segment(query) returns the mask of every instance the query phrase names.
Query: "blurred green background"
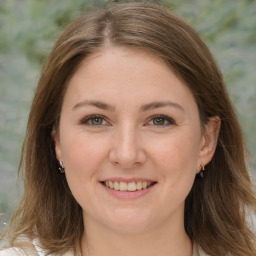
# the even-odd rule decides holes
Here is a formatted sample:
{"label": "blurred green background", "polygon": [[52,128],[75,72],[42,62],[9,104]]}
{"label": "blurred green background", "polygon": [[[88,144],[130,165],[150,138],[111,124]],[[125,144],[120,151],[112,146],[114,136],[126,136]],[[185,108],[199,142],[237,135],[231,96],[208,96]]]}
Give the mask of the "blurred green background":
{"label": "blurred green background", "polygon": [[[4,213],[0,218],[0,230],[10,217],[11,213],[17,202],[20,193],[16,183],[16,176],[22,143],[25,132],[26,123],[29,109],[42,65],[61,30],[67,23],[82,11],[89,7],[100,4],[107,1],[71,0],[0,0],[0,213]],[[256,86],[256,0],[170,0],[165,2],[198,31],[209,47],[224,74],[228,89],[237,111],[246,138],[249,154],[249,164],[254,177],[256,176]]]}

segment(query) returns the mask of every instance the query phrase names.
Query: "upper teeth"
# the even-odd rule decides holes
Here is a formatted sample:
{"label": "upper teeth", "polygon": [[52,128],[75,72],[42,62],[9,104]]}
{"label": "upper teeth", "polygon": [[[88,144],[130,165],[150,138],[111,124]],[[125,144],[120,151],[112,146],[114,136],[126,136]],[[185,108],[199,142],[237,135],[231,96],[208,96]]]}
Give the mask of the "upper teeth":
{"label": "upper teeth", "polygon": [[146,182],[148,181],[140,182],[142,181],[136,182],[127,182],[109,181],[104,181],[104,185],[105,185],[110,188],[115,190],[122,191],[133,191],[145,189],[151,185],[154,183],[152,182]]}

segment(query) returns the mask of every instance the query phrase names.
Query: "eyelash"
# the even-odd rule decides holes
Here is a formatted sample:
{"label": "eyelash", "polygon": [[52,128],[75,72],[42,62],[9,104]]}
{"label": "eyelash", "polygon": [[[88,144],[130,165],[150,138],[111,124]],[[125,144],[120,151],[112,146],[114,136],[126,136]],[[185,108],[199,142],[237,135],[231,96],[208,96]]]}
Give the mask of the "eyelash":
{"label": "eyelash", "polygon": [[[160,114],[159,115],[155,115],[151,116],[147,124],[152,121],[159,119],[164,121],[164,124],[160,125],[157,125],[151,124],[149,125],[157,126],[161,127],[160,126],[164,127],[176,124],[176,122],[171,118],[167,116]],[[98,126],[99,127],[106,124],[97,124],[89,123],[90,122],[94,119],[101,119],[104,123],[104,121],[108,123],[107,124],[108,125],[110,124],[106,121],[106,117],[105,117],[102,115],[90,115],[83,119],[82,119],[80,123],[84,125],[96,127]],[[167,121],[167,125],[166,123]]]}
{"label": "eyelash", "polygon": [[165,124],[166,120],[167,122],[167,124],[159,125],[153,125],[156,126],[168,126],[176,124],[176,122],[171,118],[165,115],[160,114],[158,115],[154,115],[150,117],[150,121],[152,121],[158,119],[163,120]]}
{"label": "eyelash", "polygon": [[85,125],[97,127],[95,126],[100,126],[103,124],[97,125],[90,123],[88,123],[94,119],[98,119],[97,118],[102,120],[105,121],[106,121],[106,118],[104,116],[100,115],[92,115],[88,116],[86,118],[82,119],[80,123]]}

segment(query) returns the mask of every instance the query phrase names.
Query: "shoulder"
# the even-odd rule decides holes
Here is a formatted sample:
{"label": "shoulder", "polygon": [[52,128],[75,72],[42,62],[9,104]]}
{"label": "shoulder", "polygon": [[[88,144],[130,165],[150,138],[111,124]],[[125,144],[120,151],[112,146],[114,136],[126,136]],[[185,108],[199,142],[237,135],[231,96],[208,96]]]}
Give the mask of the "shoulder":
{"label": "shoulder", "polygon": [[[34,248],[36,249],[35,251],[31,251],[27,253],[25,253],[21,248],[15,247],[11,247],[13,248],[4,249],[0,250],[0,256],[28,256],[26,255],[33,256],[45,256],[47,255],[42,249]],[[68,252],[62,255],[63,256],[74,256],[73,251],[68,251]],[[52,256],[54,255],[50,255],[48,256]]]}
{"label": "shoulder", "polygon": [[194,243],[193,246],[193,256],[210,256],[204,252],[200,246],[196,243]]}
{"label": "shoulder", "polygon": [[74,256],[74,254],[73,250],[70,250],[64,254],[58,255],[60,254],[48,254],[47,251],[42,248],[40,244],[39,239],[30,240],[27,238],[23,238],[19,240],[19,244],[15,247],[8,248],[4,249],[1,249],[1,244],[0,247],[0,256],[46,256],[46,255],[51,256]]}
{"label": "shoulder", "polygon": [[58,255],[60,254],[47,254],[46,250],[45,250],[42,248],[38,239],[34,239],[33,242],[34,247],[37,253],[36,255],[41,256],[47,256],[45,255],[52,256],[74,256],[74,254],[72,250],[70,250],[64,254]]}
{"label": "shoulder", "polygon": [[201,248],[199,248],[199,252],[198,255],[201,256],[210,256],[204,252]]}
{"label": "shoulder", "polygon": [[0,250],[0,256],[22,256],[26,255],[24,251],[21,249],[17,247],[11,247],[13,248],[3,249],[5,250]]}

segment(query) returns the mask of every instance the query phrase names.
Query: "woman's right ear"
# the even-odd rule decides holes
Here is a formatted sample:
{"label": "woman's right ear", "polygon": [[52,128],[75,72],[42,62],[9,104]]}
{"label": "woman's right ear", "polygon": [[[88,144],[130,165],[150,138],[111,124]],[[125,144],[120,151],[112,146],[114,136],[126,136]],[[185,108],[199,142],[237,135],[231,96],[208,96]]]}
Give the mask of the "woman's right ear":
{"label": "woman's right ear", "polygon": [[52,128],[54,129],[52,130],[51,135],[55,145],[55,150],[56,158],[59,160],[63,159],[62,158],[60,143],[59,134],[56,130],[56,128]]}

